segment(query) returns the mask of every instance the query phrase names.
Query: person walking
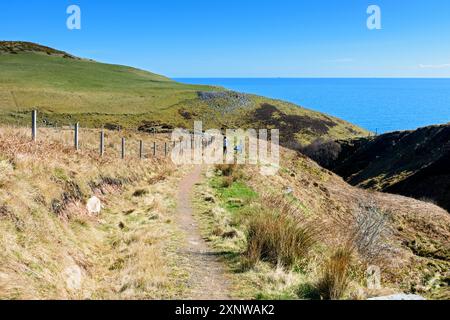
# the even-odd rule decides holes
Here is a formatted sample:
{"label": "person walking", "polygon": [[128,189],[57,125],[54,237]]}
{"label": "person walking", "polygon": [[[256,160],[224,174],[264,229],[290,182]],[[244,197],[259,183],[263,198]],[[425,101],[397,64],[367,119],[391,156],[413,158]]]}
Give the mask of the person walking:
{"label": "person walking", "polygon": [[226,155],[227,153],[228,144],[228,140],[226,136],[224,136],[223,143],[223,154]]}

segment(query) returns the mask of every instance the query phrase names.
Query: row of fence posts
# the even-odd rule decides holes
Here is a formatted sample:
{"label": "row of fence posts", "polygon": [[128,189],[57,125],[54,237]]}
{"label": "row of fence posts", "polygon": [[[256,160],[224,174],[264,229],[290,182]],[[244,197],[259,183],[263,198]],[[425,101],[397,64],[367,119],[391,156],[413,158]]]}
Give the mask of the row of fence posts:
{"label": "row of fence posts", "polygon": [[[32,139],[35,143],[37,140],[37,111],[33,109],[32,114]],[[80,150],[79,139],[79,131],[80,127],[78,122],[74,126],[74,147],[76,151]],[[100,147],[99,154],[103,157],[105,153],[105,135],[103,130],[101,130],[100,135]],[[126,155],[126,139],[123,137],[121,141],[121,159],[125,159]],[[139,158],[142,159],[144,158],[144,142],[141,140],[139,140]],[[152,151],[153,157],[156,157],[157,153],[157,146],[156,142],[153,142]],[[167,157],[169,149],[166,141],[164,144],[164,156]]]}

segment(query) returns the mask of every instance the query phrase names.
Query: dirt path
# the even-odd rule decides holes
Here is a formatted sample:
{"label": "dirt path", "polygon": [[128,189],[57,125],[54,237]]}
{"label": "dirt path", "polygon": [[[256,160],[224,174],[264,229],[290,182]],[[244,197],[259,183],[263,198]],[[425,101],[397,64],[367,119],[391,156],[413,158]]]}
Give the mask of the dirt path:
{"label": "dirt path", "polygon": [[192,192],[195,184],[201,181],[201,166],[196,166],[192,172],[182,180],[179,186],[178,197],[177,201],[178,207],[178,220],[181,230],[185,232],[186,240],[185,246],[181,249],[181,253],[188,258],[191,269],[190,279],[188,284],[191,292],[189,298],[197,300],[217,300],[230,299],[229,292],[229,285],[224,273],[224,268],[218,257],[209,247],[205,241],[201,236],[198,226],[193,216],[193,211],[191,203]]}

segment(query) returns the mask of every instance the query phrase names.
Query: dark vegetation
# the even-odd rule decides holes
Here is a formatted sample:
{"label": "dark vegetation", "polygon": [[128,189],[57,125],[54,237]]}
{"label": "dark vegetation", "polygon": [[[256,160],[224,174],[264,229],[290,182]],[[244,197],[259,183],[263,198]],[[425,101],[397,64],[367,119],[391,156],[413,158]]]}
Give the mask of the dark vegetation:
{"label": "dark vegetation", "polygon": [[16,54],[26,52],[38,53],[42,53],[48,55],[59,56],[65,58],[76,59],[80,59],[65,52],[41,45],[29,42],[15,41],[5,41],[1,43],[0,49],[0,53]]}
{"label": "dark vegetation", "polygon": [[330,119],[319,119],[304,115],[286,114],[273,105],[268,103],[263,103],[259,108],[255,110],[252,116],[261,126],[268,128],[276,128],[280,129],[280,142],[284,145],[292,141],[296,140],[296,134],[303,132],[317,136],[326,135],[332,127],[336,126],[338,124]]}
{"label": "dark vegetation", "polygon": [[341,147],[340,144],[332,140],[327,140],[322,138],[318,138],[308,145],[304,147],[299,147],[298,150],[318,163],[322,166],[327,167],[337,159],[341,151]]}
{"label": "dark vegetation", "polygon": [[427,199],[450,211],[450,125],[440,125],[421,128],[414,131],[393,132],[375,137],[340,142],[342,150],[334,161],[320,162],[324,166],[345,178],[350,183],[354,185],[386,192],[398,194],[419,199]]}

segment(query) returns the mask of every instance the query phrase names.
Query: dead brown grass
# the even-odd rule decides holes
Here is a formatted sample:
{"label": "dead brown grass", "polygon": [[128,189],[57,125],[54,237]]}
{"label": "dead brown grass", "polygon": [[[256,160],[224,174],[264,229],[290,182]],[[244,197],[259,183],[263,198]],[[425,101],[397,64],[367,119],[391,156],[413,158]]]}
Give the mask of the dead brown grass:
{"label": "dead brown grass", "polygon": [[351,265],[352,255],[352,250],[350,247],[346,246],[337,249],[323,266],[321,277],[318,281],[316,287],[322,299],[329,300],[338,300],[343,298],[350,282],[349,269]]}
{"label": "dead brown grass", "polygon": [[263,197],[264,206],[254,208],[255,213],[248,213],[247,239],[246,264],[253,267],[260,260],[269,262],[275,265],[281,265],[291,267],[307,257],[309,252],[318,240],[318,229],[309,222],[302,218],[298,211],[293,205],[279,197],[273,196]]}
{"label": "dead brown grass", "polygon": [[[161,158],[138,160],[137,151],[130,152],[125,161],[120,159],[116,148],[107,149],[104,158],[98,155],[98,130],[86,130],[81,133],[82,149],[76,152],[72,147],[71,131],[47,129],[39,129],[38,141],[34,144],[29,137],[29,129],[4,128],[0,129],[0,235],[0,299],[36,299],[159,298],[161,294],[158,289],[167,284],[169,271],[163,245],[166,241],[169,225],[164,222],[150,220],[149,216],[169,217],[169,212],[162,193],[152,193],[170,182],[166,180],[173,172],[170,163]],[[104,207],[100,216],[89,215],[85,207],[87,199],[94,195],[100,198]],[[148,181],[155,181],[151,193],[141,195],[136,203],[132,193],[148,185]],[[129,142],[145,139],[149,145],[152,140],[163,142],[166,137],[134,136],[129,134]],[[107,132],[107,139],[115,144],[123,133]],[[133,214],[125,215],[124,210],[131,207],[135,209]],[[119,268],[110,268],[114,261]],[[168,187],[165,191],[169,194],[173,187]],[[120,221],[125,227],[120,229]]]}

